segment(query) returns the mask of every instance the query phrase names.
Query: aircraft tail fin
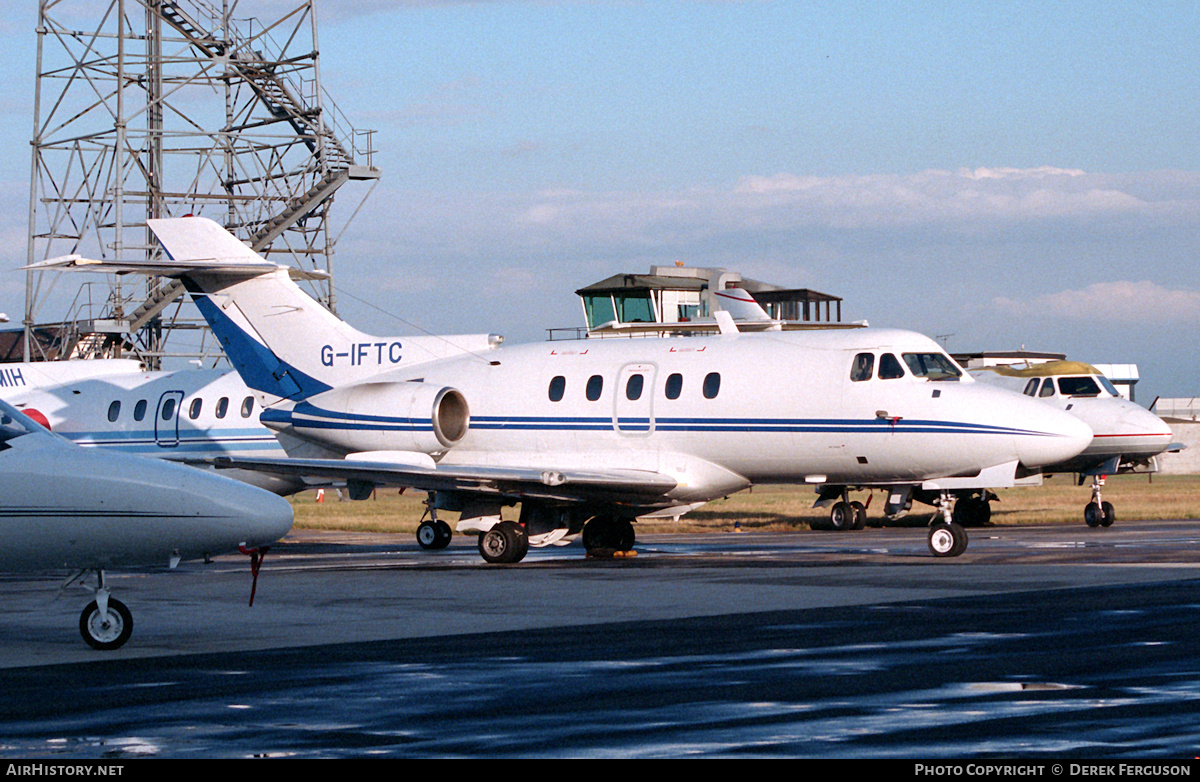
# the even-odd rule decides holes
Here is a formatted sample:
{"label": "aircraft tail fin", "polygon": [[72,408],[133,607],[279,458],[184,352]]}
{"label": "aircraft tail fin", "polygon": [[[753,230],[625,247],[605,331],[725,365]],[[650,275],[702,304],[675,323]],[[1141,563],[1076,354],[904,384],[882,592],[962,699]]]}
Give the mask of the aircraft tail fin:
{"label": "aircraft tail fin", "polygon": [[727,311],[736,322],[756,323],[768,323],[773,321],[763,308],[748,291],[740,288],[727,288],[712,292],[715,299],[721,310]]}
{"label": "aircraft tail fin", "polygon": [[290,269],[266,261],[217,223],[201,217],[148,220],[149,226],[174,262],[185,270],[179,275],[230,359],[248,385],[266,395],[298,400],[393,369],[450,355],[493,346],[487,337],[377,337],[360,332],[335,316],[293,282]]}
{"label": "aircraft tail fin", "polygon": [[300,272],[267,261],[218,224],[204,217],[150,219],[146,221],[170,258],[160,261],[95,261],[72,255],[34,263],[24,269],[137,273],[178,278],[185,285],[237,371],[249,386],[266,397],[300,400],[397,369],[455,355],[482,353],[499,346],[503,339],[495,335],[381,337],[365,334],[345,323],[296,285],[293,276],[323,276],[319,273]]}

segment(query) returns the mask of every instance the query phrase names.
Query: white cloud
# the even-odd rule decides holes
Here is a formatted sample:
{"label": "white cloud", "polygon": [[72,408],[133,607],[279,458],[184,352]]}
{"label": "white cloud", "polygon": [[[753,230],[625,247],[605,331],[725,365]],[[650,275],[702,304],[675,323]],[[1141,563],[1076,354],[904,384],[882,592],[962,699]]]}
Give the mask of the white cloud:
{"label": "white cloud", "polygon": [[1044,294],[1024,299],[996,297],[993,301],[997,308],[1014,316],[1025,317],[1031,316],[1047,320],[1064,319],[1097,323],[1179,323],[1200,324],[1200,291],[1183,289],[1171,289],[1149,281],[1127,281],[1096,282],[1080,290],[1068,290],[1052,294]]}

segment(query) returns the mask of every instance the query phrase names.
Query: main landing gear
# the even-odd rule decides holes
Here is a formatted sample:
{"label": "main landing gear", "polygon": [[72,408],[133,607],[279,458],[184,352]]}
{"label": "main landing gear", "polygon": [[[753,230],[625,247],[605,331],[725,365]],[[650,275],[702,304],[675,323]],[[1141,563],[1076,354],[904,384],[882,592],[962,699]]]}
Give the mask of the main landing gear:
{"label": "main landing gear", "polygon": [[966,550],[968,543],[968,537],[965,529],[959,524],[953,520],[953,498],[949,492],[942,491],[937,502],[938,512],[934,515],[929,531],[928,544],[930,552],[936,557],[955,557],[960,555]]}
{"label": "main landing gear", "polygon": [[1084,518],[1087,525],[1092,528],[1101,527],[1110,527],[1115,521],[1115,511],[1113,505],[1109,502],[1102,500],[1101,489],[1105,482],[1105,476],[1093,476],[1092,489],[1092,497],[1084,512]]}
{"label": "main landing gear", "polygon": [[[133,629],[133,620],[131,612],[121,601],[111,597],[109,591],[105,585],[103,570],[96,570],[97,584],[95,591],[95,599],[84,608],[80,616],[79,623],[80,632],[85,642],[94,649],[105,651],[118,649],[129,640]],[[67,583],[82,579],[90,571],[83,571]]]}

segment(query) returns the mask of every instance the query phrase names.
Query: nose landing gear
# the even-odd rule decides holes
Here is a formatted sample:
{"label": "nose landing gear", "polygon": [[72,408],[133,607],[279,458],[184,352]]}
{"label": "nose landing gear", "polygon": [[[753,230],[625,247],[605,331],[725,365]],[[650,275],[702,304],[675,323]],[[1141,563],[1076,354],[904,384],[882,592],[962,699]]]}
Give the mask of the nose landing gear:
{"label": "nose landing gear", "polygon": [[935,557],[955,557],[960,555],[966,550],[968,543],[968,536],[965,529],[959,524],[953,521],[953,498],[949,491],[942,491],[937,502],[938,512],[934,515],[930,528],[928,542],[929,549]]}
{"label": "nose landing gear", "polygon": [[1105,476],[1093,476],[1092,489],[1092,497],[1084,512],[1084,518],[1087,525],[1092,528],[1101,527],[1110,527],[1115,521],[1115,511],[1112,503],[1102,500],[1101,489],[1105,482]]}

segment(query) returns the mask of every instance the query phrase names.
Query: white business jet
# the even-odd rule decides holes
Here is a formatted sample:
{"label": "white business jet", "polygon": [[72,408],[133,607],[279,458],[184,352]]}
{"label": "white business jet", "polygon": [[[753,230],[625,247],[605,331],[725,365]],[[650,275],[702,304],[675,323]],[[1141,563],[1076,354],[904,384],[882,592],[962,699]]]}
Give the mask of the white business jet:
{"label": "white business jet", "polygon": [[23,573],[67,569],[81,572],[72,581],[95,574],[95,599],[83,610],[78,623],[85,642],[102,651],[120,648],[129,638],[133,628],[132,615],[125,605],[110,595],[103,573],[111,568],[166,564],[239,550],[257,554],[287,533],[293,523],[290,503],[273,494],[219,475],[163,461],[81,448],[50,432],[8,404],[0,400],[0,572]]}
{"label": "white business jet", "polygon": [[[1092,497],[1085,507],[1084,518],[1089,527],[1111,526],[1116,519],[1114,506],[1101,496],[1106,476],[1124,473],[1157,471],[1157,457],[1160,453],[1182,450],[1182,444],[1172,442],[1173,432],[1161,418],[1133,402],[1123,398],[1109,380],[1095,367],[1081,362],[1057,360],[1023,366],[997,366],[972,369],[968,373],[980,382],[1019,392],[1077,416],[1093,430],[1093,440],[1082,452],[1062,462],[1044,466],[1043,473],[1077,473],[1082,483],[1085,476],[1092,478]],[[968,518],[985,521],[990,514],[987,503],[988,493],[969,499],[964,511]]]}
{"label": "white business jet", "polygon": [[[460,511],[458,530],[479,535],[478,548],[486,562],[517,562],[534,546],[560,543],[581,533],[587,550],[628,550],[634,543],[632,520],[650,514],[675,515],[758,483],[937,488],[946,497],[941,518],[930,523],[929,548],[938,556],[960,555],[967,543],[965,530],[950,521],[950,491],[962,480],[1013,481],[1016,473],[1072,458],[1091,441],[1091,431],[1079,419],[1023,396],[974,383],[932,339],[911,332],[870,329],[740,333],[727,313],[719,336],[554,342],[507,347],[496,336],[376,337],[357,331],[331,314],[293,283],[286,268],[270,264],[210,219],[190,217],[147,221],[171,260],[160,262],[96,262],[71,256],[38,265],[177,276],[184,282],[237,370],[266,406],[259,419],[278,433],[290,460],[230,460],[238,466],[347,480],[352,496],[366,496],[375,484],[402,485],[430,492],[430,508]],[[449,542],[450,528],[435,515],[417,531],[421,545],[435,549]],[[501,520],[502,507],[521,504],[520,521]]]}
{"label": "white business jet", "polygon": [[[285,456],[273,432],[259,423],[256,396],[233,370],[144,371],[135,359],[91,359],[83,360],[0,364],[0,397],[56,433],[84,447],[99,447],[124,453],[191,462],[223,456],[265,458]],[[291,494],[307,486],[300,478],[242,470],[234,477],[280,494]]]}

